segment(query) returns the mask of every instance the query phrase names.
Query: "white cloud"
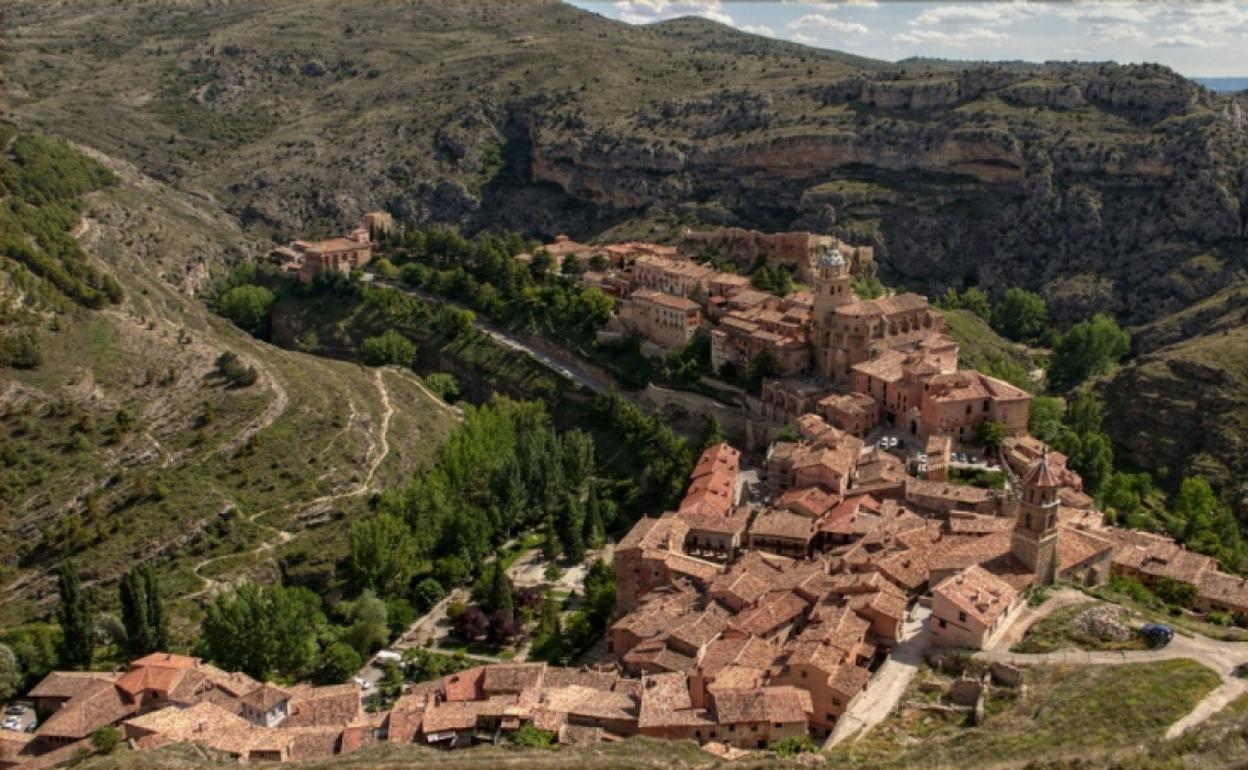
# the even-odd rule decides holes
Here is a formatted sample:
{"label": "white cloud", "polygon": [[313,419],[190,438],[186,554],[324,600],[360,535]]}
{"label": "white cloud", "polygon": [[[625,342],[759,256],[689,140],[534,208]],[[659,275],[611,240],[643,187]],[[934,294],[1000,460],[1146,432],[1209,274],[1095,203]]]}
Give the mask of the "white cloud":
{"label": "white cloud", "polygon": [[952,32],[947,32],[939,30],[914,30],[900,33],[892,37],[894,41],[913,45],[930,44],[954,47],[961,47],[973,43],[999,43],[1010,38],[1009,35],[986,28],[966,28]]}
{"label": "white cloud", "polygon": [[1012,24],[1022,18],[1043,12],[1043,8],[1033,3],[1016,1],[1002,3],[988,2],[973,4],[945,5],[928,8],[908,22],[912,26],[976,24],[981,26],[1002,26]]}
{"label": "white cloud", "polygon": [[788,28],[792,30],[814,30],[827,31],[851,34],[866,34],[870,31],[865,25],[855,22],[848,22],[822,14],[815,13],[805,15],[788,23]]}
{"label": "white cloud", "polygon": [[1158,38],[1152,42],[1155,46],[1167,48],[1204,48],[1215,44],[1206,38],[1199,38],[1191,35],[1183,34],[1175,35]]}
{"label": "white cloud", "polygon": [[1094,24],[1088,32],[1089,36],[1096,39],[1113,42],[1131,42],[1136,43],[1148,41],[1149,36],[1145,31],[1136,25],[1124,23],[1103,23],[1101,24]]}
{"label": "white cloud", "polygon": [[749,33],[771,37],[775,37],[776,35],[775,30],[768,26],[759,24],[761,25],[745,25],[738,27],[741,31]]}
{"label": "white cloud", "polygon": [[800,5],[826,7],[833,6],[855,7],[862,8],[878,8],[879,4],[878,0],[782,0],[782,4],[787,5]]}
{"label": "white cloud", "polygon": [[720,0],[620,0],[614,4],[619,20],[632,24],[644,24],[680,16],[699,16],[728,25],[734,25],[732,17],[724,11]]}
{"label": "white cloud", "polygon": [[793,32],[788,36],[791,41],[806,45],[813,46],[818,43],[817,39],[799,32]]}
{"label": "white cloud", "polygon": [[1132,23],[1148,23],[1162,8],[1156,3],[1118,2],[1100,2],[1092,3],[1078,2],[1067,5],[1059,5],[1051,7],[1058,15],[1071,21],[1087,24]]}

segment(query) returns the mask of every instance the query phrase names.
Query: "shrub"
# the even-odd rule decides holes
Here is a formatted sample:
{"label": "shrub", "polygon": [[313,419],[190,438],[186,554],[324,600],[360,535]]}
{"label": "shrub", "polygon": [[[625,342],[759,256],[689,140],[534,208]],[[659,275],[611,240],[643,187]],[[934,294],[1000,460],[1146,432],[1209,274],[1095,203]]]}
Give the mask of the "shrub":
{"label": "shrub", "polygon": [[228,290],[218,298],[217,305],[219,313],[241,328],[255,335],[261,335],[267,328],[269,311],[275,298],[272,292],[263,287],[246,284]]}
{"label": "shrub", "polygon": [[402,335],[393,330],[388,330],[379,336],[365,338],[360,346],[359,353],[361,362],[369,366],[382,366],[390,364],[409,367],[414,363],[417,352],[416,345]]}
{"label": "shrub", "polygon": [[108,754],[114,751],[121,739],[120,733],[116,727],[112,725],[106,725],[94,731],[91,735],[91,741],[96,750],[104,754]]}
{"label": "shrub", "polygon": [[525,724],[511,734],[511,740],[515,745],[530,748],[551,748],[555,737],[553,733],[536,728],[531,724]]}
{"label": "shrub", "polygon": [[772,744],[771,748],[781,757],[792,757],[803,753],[814,752],[816,748],[810,736],[806,735],[800,736],[793,736]]}
{"label": "shrub", "polygon": [[19,334],[0,336],[0,367],[9,367],[21,369],[34,369],[42,364],[42,353],[39,338],[32,334]]}

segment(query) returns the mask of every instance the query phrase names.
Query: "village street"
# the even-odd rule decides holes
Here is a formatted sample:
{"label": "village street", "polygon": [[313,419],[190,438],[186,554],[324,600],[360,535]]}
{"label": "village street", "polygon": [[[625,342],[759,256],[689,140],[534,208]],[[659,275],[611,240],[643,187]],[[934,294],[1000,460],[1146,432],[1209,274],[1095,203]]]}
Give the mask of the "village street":
{"label": "village street", "polygon": [[824,749],[828,749],[852,737],[861,737],[885,719],[894,709],[923,662],[930,641],[927,626],[930,609],[915,604],[908,614],[903,624],[900,642],[893,652],[872,677],[866,689],[839,720],[824,745]]}

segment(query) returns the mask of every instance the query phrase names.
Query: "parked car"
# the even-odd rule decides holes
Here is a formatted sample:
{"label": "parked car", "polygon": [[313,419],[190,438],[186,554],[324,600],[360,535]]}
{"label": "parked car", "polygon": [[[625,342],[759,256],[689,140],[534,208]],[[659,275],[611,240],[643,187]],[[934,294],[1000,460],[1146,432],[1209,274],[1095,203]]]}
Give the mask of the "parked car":
{"label": "parked car", "polygon": [[3,729],[18,731],[21,731],[21,718],[18,716],[6,716],[2,724]]}
{"label": "parked car", "polygon": [[963,464],[968,463],[968,456],[964,453],[957,453],[954,458],[956,462]]}
{"label": "parked car", "polygon": [[372,688],[372,683],[362,678],[357,676],[358,677],[353,677],[353,681],[359,686],[361,690],[368,690]]}
{"label": "parked car", "polygon": [[1141,629],[1142,634],[1151,646],[1156,647],[1162,647],[1169,643],[1173,638],[1174,633],[1173,628],[1168,625],[1155,623],[1146,623]]}

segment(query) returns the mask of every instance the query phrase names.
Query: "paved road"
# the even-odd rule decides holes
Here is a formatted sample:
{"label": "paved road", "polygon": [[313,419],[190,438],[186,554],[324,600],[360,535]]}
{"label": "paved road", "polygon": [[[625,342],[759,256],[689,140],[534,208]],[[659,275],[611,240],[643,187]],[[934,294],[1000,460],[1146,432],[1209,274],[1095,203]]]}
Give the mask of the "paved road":
{"label": "paved road", "polygon": [[916,605],[903,625],[901,641],[883,665],[875,672],[866,689],[839,720],[824,745],[825,751],[852,737],[861,737],[885,719],[893,710],[922,664],[930,639],[926,621],[931,610]]}
{"label": "paved road", "polygon": [[1166,738],[1174,738],[1215,714],[1240,695],[1248,692],[1248,681],[1236,675],[1236,669],[1248,662],[1248,642],[1225,642],[1198,635],[1189,637],[1176,635],[1170,643],[1159,649],[1132,651],[1083,651],[1075,650],[1038,654],[1011,653],[1004,651],[984,651],[975,654],[975,658],[986,661],[998,661],[1016,665],[1070,664],[1083,665],[1117,665],[1179,659],[1191,659],[1208,667],[1218,673],[1223,683],[1196,705],[1192,711],[1168,727]]}

